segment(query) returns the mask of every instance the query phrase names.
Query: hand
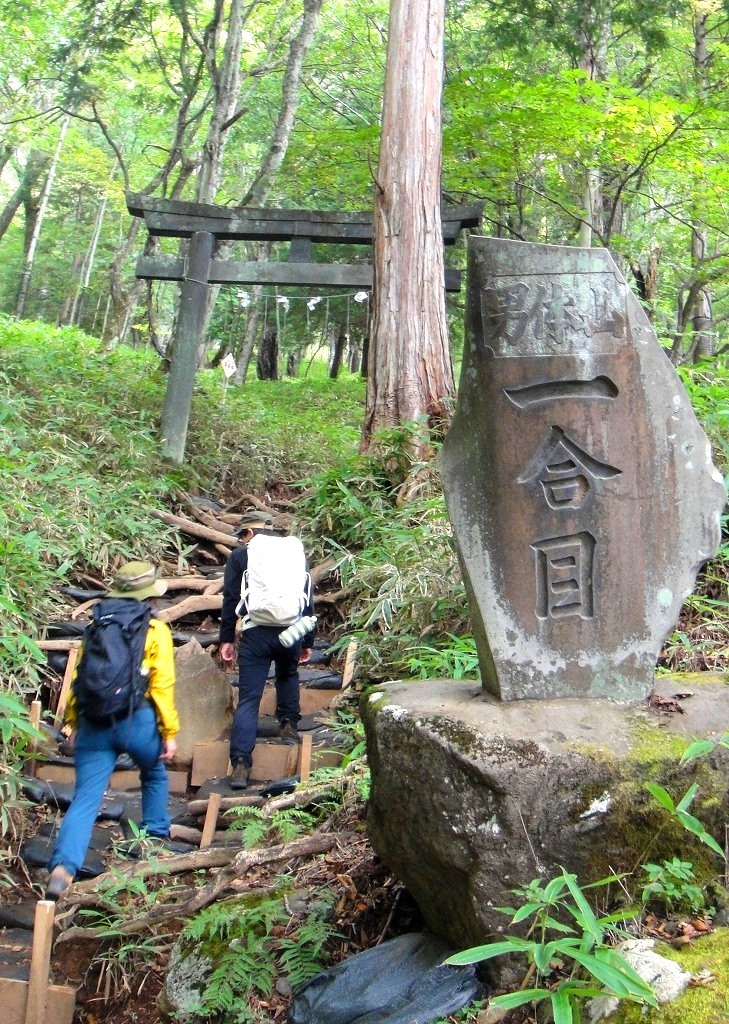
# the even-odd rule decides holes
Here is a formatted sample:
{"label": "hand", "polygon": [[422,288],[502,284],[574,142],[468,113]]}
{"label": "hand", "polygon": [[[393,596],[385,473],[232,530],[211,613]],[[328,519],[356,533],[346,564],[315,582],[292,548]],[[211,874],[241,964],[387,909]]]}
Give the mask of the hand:
{"label": "hand", "polygon": [[159,760],[166,762],[171,761],[175,755],[177,747],[176,740],[173,738],[163,739],[162,747],[162,751],[160,755]]}
{"label": "hand", "polygon": [[309,648],[302,648],[299,654],[298,663],[300,664],[304,664],[310,661],[312,650]]}
{"label": "hand", "polygon": [[233,643],[225,642],[220,645],[220,656],[223,662],[228,663],[232,663],[234,659],[235,649]]}

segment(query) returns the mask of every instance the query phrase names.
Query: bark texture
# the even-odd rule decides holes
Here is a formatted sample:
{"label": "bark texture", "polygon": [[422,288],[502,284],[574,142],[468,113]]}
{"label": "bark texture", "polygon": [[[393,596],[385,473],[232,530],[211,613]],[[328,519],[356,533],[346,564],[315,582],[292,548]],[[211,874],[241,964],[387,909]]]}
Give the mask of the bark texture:
{"label": "bark texture", "polygon": [[375,191],[373,254],[374,264],[373,319],[369,358],[369,376],[363,448],[370,449],[375,431],[423,418],[441,431],[450,419],[455,392],[445,311],[443,250],[440,214],[441,127],[440,102],[442,88],[444,0],[392,0],[391,7],[380,157]]}

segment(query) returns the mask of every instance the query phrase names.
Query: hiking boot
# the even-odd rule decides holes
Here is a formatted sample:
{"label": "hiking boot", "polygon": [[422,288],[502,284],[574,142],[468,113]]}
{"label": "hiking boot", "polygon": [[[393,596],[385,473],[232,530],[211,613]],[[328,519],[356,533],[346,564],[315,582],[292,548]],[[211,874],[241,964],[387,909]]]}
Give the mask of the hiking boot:
{"label": "hiking boot", "polygon": [[248,788],[251,769],[241,762],[233,766],[233,771],[228,781],[231,788],[240,790]]}
{"label": "hiking boot", "polygon": [[301,742],[301,738],[294,723],[287,720],[282,725],[280,733],[280,738],[282,742],[289,745]]}
{"label": "hiking boot", "polygon": [[57,865],[51,872],[46,886],[45,895],[46,900],[57,901],[64,892],[69,888],[73,881],[73,875],[69,872],[61,865]]}

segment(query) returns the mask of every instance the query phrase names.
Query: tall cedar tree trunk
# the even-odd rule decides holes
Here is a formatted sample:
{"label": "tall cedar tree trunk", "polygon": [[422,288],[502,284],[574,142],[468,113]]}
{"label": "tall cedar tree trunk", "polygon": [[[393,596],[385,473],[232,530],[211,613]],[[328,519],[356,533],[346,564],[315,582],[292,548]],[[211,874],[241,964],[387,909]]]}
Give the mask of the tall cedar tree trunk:
{"label": "tall cedar tree trunk", "polygon": [[442,435],[450,419],[455,393],[445,308],[443,244],[440,216],[441,125],[440,107],[443,64],[444,0],[391,0],[381,143],[374,202],[373,261],[374,265],[373,318],[369,355],[367,400],[362,449],[371,451],[376,431],[426,417],[431,428]]}

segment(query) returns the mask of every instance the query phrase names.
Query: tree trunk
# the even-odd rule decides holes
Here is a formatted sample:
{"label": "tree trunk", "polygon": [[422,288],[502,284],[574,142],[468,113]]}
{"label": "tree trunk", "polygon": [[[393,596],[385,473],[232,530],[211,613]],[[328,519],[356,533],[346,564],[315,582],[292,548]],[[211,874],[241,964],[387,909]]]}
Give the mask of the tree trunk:
{"label": "tree trunk", "polygon": [[276,126],[269,149],[253,182],[241,205],[261,206],[265,204],[271,188],[286,155],[298,105],[304,58],[312,43],[323,0],[304,0],[304,12],[298,33],[290,45],[286,68],[282,83],[282,101]]}
{"label": "tree trunk", "polygon": [[[607,11],[602,9],[600,5],[593,6],[588,4],[585,8],[585,21],[578,33],[578,41],[580,49],[579,68],[590,81],[605,81],[607,74],[607,55],[611,26]],[[583,169],[583,198],[584,216],[579,225],[578,244],[583,247],[591,247],[594,232],[602,238],[604,231],[604,213],[603,176],[600,167],[593,166]]]}
{"label": "tree trunk", "polygon": [[450,419],[455,393],[445,308],[443,244],[440,216],[441,123],[440,109],[443,63],[444,0],[391,0],[380,154],[374,198],[373,263],[374,267],[373,312],[363,450],[371,450],[377,430],[425,418],[436,433],[443,434]]}
{"label": "tree trunk", "polygon": [[48,157],[38,150],[31,150],[27,160],[17,188],[0,214],[0,240],[4,235],[21,205],[31,195],[33,186],[48,165]]}
{"label": "tree trunk", "polygon": [[70,315],[70,324],[81,324],[84,303],[93,270],[96,252],[103,224],[108,198],[104,196],[99,204],[92,234],[84,260],[83,267],[74,299]]}
{"label": "tree trunk", "polygon": [[[697,292],[691,318],[692,328],[692,336],[691,354],[693,360],[712,356],[715,352],[713,315],[711,295],[708,287],[701,287]],[[710,58],[708,42],[708,11],[705,7],[694,10],[693,21],[694,45],[693,59],[697,95],[703,99],[706,93],[707,85],[706,77]],[[702,224],[695,202],[691,231],[691,254],[694,273],[700,277],[705,271],[708,243],[708,231]]]}
{"label": "tree trunk", "polygon": [[20,319],[24,314],[37,246],[50,195],[53,185],[63,146],[70,121],[70,114],[66,114],[62,123],[56,148],[50,165],[46,182],[34,222],[30,240],[25,252],[23,269],[21,275],[15,313],[16,317]]}
{"label": "tree trunk", "polygon": [[262,336],[259,346],[259,352],[256,367],[258,380],[278,380],[278,338],[277,331],[274,325],[268,325]]}
{"label": "tree trunk", "polygon": [[347,337],[346,324],[342,322],[339,326],[333,349],[333,352],[329,370],[329,376],[332,380],[337,378],[341,369],[347,344]]}

